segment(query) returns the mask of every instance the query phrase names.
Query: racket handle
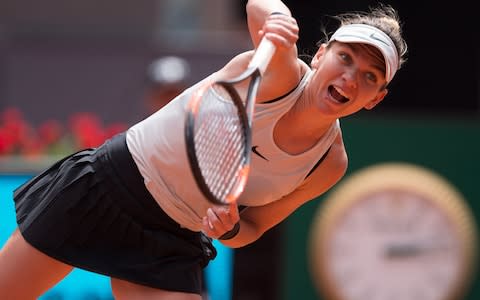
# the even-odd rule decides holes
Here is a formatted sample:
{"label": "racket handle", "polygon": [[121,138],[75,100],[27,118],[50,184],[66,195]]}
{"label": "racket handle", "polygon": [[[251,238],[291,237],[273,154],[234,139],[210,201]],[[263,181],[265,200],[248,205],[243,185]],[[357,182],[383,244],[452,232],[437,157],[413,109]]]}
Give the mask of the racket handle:
{"label": "racket handle", "polygon": [[254,54],[247,68],[254,68],[259,70],[262,75],[265,71],[277,47],[268,39],[264,37],[261,41]]}

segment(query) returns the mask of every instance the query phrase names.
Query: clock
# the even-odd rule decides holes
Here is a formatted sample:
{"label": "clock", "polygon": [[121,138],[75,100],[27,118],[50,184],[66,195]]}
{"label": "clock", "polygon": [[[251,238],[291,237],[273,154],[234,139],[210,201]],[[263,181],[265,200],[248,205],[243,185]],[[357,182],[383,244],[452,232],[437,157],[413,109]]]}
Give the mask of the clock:
{"label": "clock", "polygon": [[473,274],[476,258],[476,229],[473,217],[463,197],[455,187],[445,179],[432,171],[415,165],[404,163],[383,163],[360,170],[337,185],[317,211],[312,224],[309,240],[309,256],[312,278],[319,293],[329,300],[460,300],[468,288]]}

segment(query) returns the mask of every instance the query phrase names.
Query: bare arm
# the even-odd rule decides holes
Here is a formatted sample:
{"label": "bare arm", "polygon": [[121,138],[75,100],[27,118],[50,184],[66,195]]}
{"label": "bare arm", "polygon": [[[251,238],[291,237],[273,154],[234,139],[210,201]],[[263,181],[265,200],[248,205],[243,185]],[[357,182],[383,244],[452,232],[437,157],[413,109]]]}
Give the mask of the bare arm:
{"label": "bare arm", "polygon": [[[253,45],[256,48],[264,36],[270,40],[276,47],[276,51],[265,72],[258,90],[256,101],[261,102],[274,99],[286,94],[298,84],[304,72],[298,60],[296,43],[298,40],[299,29],[296,21],[291,15],[290,11],[281,0],[249,0],[247,4],[247,18],[249,31]],[[245,70],[253,55],[253,51],[247,51],[236,56],[215,74],[216,79],[232,78],[239,75]],[[235,85],[240,95],[245,94],[248,86],[248,81]],[[273,12],[282,13],[272,15]]]}
{"label": "bare arm", "polygon": [[249,31],[253,42],[255,46],[258,46],[261,36],[259,36],[259,33],[262,29],[268,17],[274,12],[283,14],[291,17],[291,13],[287,6],[282,2],[278,0],[249,0],[246,7],[247,13],[247,19]]}
{"label": "bare arm", "polygon": [[[270,100],[285,94],[298,84],[302,75],[302,71],[297,59],[297,50],[296,43],[298,40],[299,29],[296,21],[292,16],[290,11],[286,5],[281,1],[277,0],[249,0],[246,7],[249,32],[254,46],[257,47],[261,39],[265,36],[276,45],[276,51],[265,74],[259,89],[257,101]],[[281,14],[272,15],[273,12]]]}

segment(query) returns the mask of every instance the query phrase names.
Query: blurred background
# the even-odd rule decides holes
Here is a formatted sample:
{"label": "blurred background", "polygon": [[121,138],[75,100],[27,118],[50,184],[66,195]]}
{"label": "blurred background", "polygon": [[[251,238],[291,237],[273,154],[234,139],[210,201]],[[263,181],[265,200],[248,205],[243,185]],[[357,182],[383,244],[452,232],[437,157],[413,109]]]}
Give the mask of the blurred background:
{"label": "blurred background", "polygon": [[[146,0],[139,1],[111,0],[96,1],[25,0],[0,0],[0,169],[2,189],[11,188],[46,165],[57,156],[76,148],[98,144],[106,138],[140,120],[166,102],[158,97],[171,97],[185,86],[216,70],[234,55],[251,47],[245,23],[245,1],[229,0]],[[346,118],[342,123],[350,164],[347,176],[362,168],[384,162],[407,162],[425,167],[438,173],[451,182],[463,195],[476,221],[480,216],[478,184],[480,163],[480,52],[476,14],[472,2],[464,0],[445,3],[429,1],[382,1],[395,6],[404,22],[404,34],[409,46],[408,62],[397,74],[386,100],[372,111]],[[234,251],[229,271],[233,279],[230,286],[232,299],[322,299],[322,295],[316,290],[309,270],[308,237],[314,216],[327,194],[307,204],[253,245]],[[343,1],[285,0],[301,27],[299,47],[302,58],[314,54],[316,42],[322,38],[322,25],[332,29],[336,24],[330,16],[346,11],[363,10],[378,1],[355,0]],[[462,299],[480,299],[480,282],[476,271]],[[6,238],[14,226],[14,216],[0,220],[0,234]],[[84,299],[108,297],[108,293],[92,289]],[[12,211],[10,193],[3,193],[0,202]],[[51,294],[51,299],[63,299],[62,293]],[[158,60],[172,56],[178,59],[163,61]],[[13,174],[20,177],[11,182]]]}

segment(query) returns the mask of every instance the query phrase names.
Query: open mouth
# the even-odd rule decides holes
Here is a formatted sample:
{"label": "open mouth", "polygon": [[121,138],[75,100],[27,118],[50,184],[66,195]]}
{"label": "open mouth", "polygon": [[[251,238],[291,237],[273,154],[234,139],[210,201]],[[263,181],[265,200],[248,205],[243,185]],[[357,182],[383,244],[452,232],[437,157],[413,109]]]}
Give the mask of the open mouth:
{"label": "open mouth", "polygon": [[342,91],[331,85],[328,89],[329,93],[334,100],[340,103],[345,103],[349,101],[349,98],[344,95]]}

